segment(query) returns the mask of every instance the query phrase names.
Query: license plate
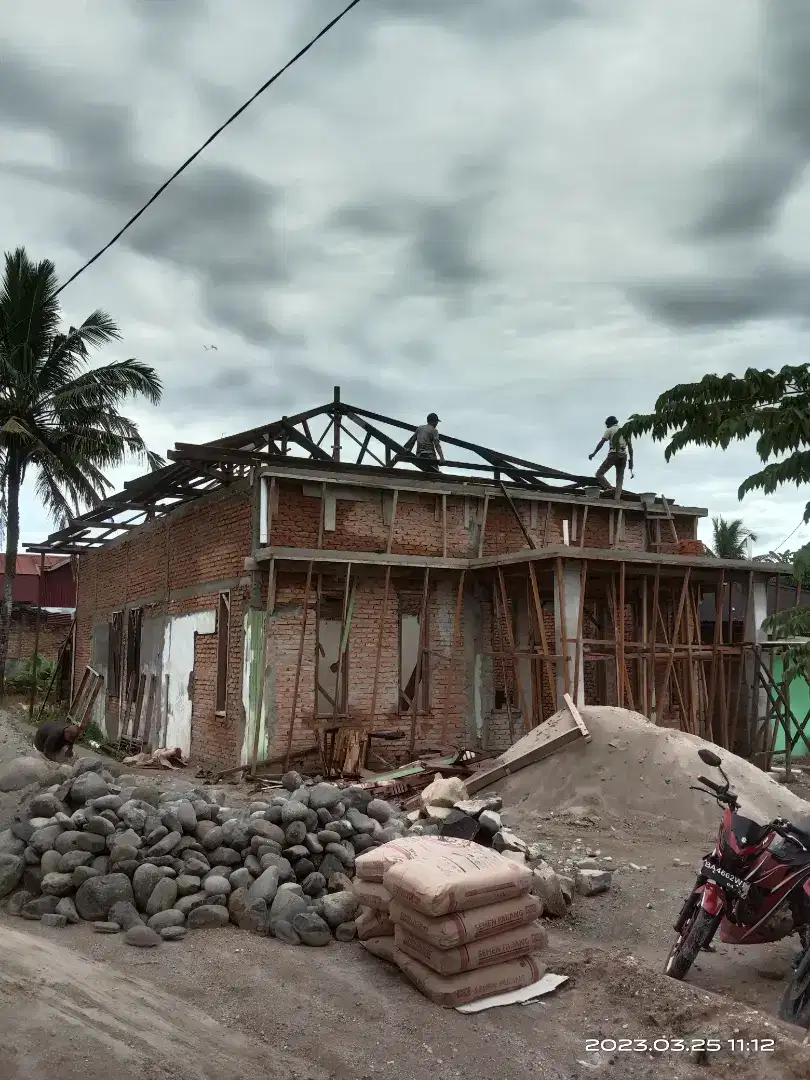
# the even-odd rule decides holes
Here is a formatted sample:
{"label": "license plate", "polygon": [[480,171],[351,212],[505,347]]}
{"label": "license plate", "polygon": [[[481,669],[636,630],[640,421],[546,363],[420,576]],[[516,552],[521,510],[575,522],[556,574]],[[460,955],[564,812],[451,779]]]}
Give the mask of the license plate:
{"label": "license plate", "polygon": [[704,861],[702,865],[702,876],[720,885],[737,896],[744,898],[749,894],[750,886],[748,882],[730,873],[724,869],[708,861]]}

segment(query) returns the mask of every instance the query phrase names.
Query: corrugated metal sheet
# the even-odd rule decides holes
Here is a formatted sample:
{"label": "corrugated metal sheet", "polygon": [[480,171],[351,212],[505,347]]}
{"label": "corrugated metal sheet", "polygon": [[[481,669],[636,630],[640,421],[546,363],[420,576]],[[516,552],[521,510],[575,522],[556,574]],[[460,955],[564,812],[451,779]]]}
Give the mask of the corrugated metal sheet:
{"label": "corrugated metal sheet", "polygon": [[[42,602],[45,607],[75,608],[76,600],[76,591],[70,561],[61,556],[46,556]],[[13,602],[36,605],[39,598],[39,579],[40,555],[19,554],[16,563],[17,570],[14,585]],[[0,593],[4,586],[6,557],[5,553],[0,553]]]}

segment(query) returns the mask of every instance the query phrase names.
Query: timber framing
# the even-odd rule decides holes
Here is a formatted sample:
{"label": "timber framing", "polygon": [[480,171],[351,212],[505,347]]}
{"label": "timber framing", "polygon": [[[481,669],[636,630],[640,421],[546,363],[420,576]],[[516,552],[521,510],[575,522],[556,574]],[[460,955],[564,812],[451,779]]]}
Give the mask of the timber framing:
{"label": "timber framing", "polygon": [[[312,482],[428,492],[442,496],[463,494],[501,499],[508,483],[513,498],[606,506],[642,510],[640,498],[626,491],[620,503],[602,498],[594,476],[572,474],[442,433],[441,438],[447,460],[439,466],[414,456],[415,425],[343,402],[337,386],[331,402],[207,444],[178,443],[168,453],[169,465],[124,484],[124,490],[108,497],[39,544],[25,545],[31,551],[73,555],[100,549],[187,504],[256,476],[256,472]],[[671,506],[661,497],[653,509],[694,517],[705,516],[705,510]],[[351,456],[342,458],[343,439],[352,441]],[[325,447],[332,435],[331,454]],[[450,447],[460,454],[451,456]]]}

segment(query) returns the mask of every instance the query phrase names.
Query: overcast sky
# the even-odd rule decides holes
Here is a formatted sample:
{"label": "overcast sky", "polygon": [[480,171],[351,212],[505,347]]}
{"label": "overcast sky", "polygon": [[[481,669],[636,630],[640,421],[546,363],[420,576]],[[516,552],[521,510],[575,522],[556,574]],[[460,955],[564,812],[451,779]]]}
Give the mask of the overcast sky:
{"label": "overcast sky", "polygon": [[[132,409],[153,449],[216,438],[327,400],[338,381],[348,401],[417,422],[435,408],[446,432],[580,474],[609,414],[648,411],[661,390],[704,374],[802,362],[807,359],[810,259],[810,7],[805,0],[366,0],[240,118],[103,259],[64,292],[65,317],[75,322],[101,306],[120,323],[125,338],[103,358],[136,357],[157,367],[166,385],[163,406]],[[111,236],[190,152],[346,3],[337,0],[0,0],[0,243],[54,261],[63,280]],[[684,453],[667,466],[661,445],[638,445],[635,490],[652,490],[721,515],[742,515],[766,549],[782,541],[800,520],[806,491],[736,502],[737,484],[757,466],[752,447]],[[36,541],[52,528],[30,494],[23,503],[23,540]],[[810,539],[803,526],[789,545]]]}

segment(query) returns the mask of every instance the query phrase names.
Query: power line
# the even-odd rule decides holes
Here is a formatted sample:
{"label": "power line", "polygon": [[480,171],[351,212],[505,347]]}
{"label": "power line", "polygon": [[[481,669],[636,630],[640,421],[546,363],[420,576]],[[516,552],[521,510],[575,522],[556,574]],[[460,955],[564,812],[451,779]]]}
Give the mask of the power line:
{"label": "power line", "polygon": [[[51,299],[56,297],[110,249],[180,175],[199,157],[201,153],[263,93],[302,57],[355,7],[359,4],[361,0],[353,0],[335,17],[328,23],[280,69],[270,78],[239,108],[189,157],[176,170],[155,192],[151,197],[100,250],[89,259],[54,292]],[[7,334],[28,320],[44,305],[32,309],[31,313],[6,331]]]}
{"label": "power line", "polygon": [[804,523],[805,523],[803,518],[796,527],[792,531],[780,544],[775,547],[774,551],[779,551],[793,536]]}

